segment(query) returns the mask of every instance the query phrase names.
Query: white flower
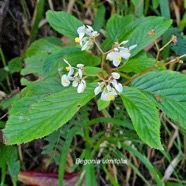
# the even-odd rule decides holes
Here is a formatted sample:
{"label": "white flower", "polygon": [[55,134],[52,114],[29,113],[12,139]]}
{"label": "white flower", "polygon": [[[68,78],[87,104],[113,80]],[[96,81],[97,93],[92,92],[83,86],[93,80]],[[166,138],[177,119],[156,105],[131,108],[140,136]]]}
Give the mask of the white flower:
{"label": "white flower", "polygon": [[79,93],[85,92],[84,91],[86,87],[86,81],[83,79],[79,79],[79,77],[78,77],[73,81],[72,86],[74,87],[78,87],[77,90],[78,94]]}
{"label": "white flower", "polygon": [[81,78],[82,78],[84,65],[82,64],[77,64],[78,70],[78,74],[80,77]]}
{"label": "white flower", "polygon": [[83,48],[80,50],[87,50],[91,48],[93,46],[94,42],[94,38],[100,34],[96,31],[94,31],[92,27],[87,25],[86,26],[84,25],[82,26],[77,29],[77,32],[79,35],[80,36],[75,38],[75,42],[77,42],[81,44],[79,45]]}
{"label": "white flower", "polygon": [[[132,49],[133,49],[138,45],[133,45],[128,48],[122,47],[115,48],[113,52],[108,53],[107,57],[105,58],[107,59],[111,61],[112,61],[114,66],[117,67],[120,65],[122,58],[126,59],[130,59],[129,58],[131,55],[131,53],[130,53]],[[123,41],[122,44],[126,43],[128,41]]]}
{"label": "white flower", "polygon": [[121,57],[120,53],[116,51],[108,53],[107,57],[105,58],[111,61],[113,61],[113,65],[116,67],[118,67],[120,63],[122,58]]}
{"label": "white flower", "polygon": [[101,92],[102,92],[101,95],[101,99],[105,101],[111,101],[115,99],[115,97],[123,91],[123,87],[122,84],[117,82],[117,81],[120,77],[120,74],[116,72],[112,72],[110,77],[106,80],[100,83],[99,81],[98,85],[94,90],[95,95],[97,95]]}
{"label": "white flower", "polygon": [[72,81],[72,85],[73,87],[77,87],[77,91],[78,93],[82,93],[85,90],[86,86],[86,82],[84,78],[83,79],[83,75],[84,65],[82,64],[77,64],[77,69],[76,67],[72,67],[64,58],[65,63],[69,66],[65,68],[68,72],[68,74],[64,74],[61,78],[61,84],[65,87],[69,86],[71,81]]}
{"label": "white flower", "polygon": [[106,92],[108,91],[103,91],[101,95],[101,99],[105,101],[110,101],[114,100],[117,95],[117,93],[116,92],[113,88],[112,91]]}
{"label": "white flower", "polygon": [[68,77],[72,76],[74,72],[74,68],[69,64],[67,60],[63,59],[68,66],[69,67],[66,67],[67,72],[68,70]]}
{"label": "white flower", "polygon": [[70,85],[70,80],[69,80],[67,75],[63,75],[61,78],[61,82],[64,87],[66,87]]}
{"label": "white flower", "polygon": [[116,80],[112,80],[111,82],[113,86],[117,91],[121,93],[123,91],[123,87],[122,84],[117,82]]}
{"label": "white flower", "polygon": [[83,48],[80,50],[84,51],[82,50],[88,50],[92,47],[94,43],[90,38],[86,37],[81,40],[80,41],[80,46]]}
{"label": "white flower", "polygon": [[131,50],[135,48],[137,45],[133,45],[128,48],[123,47],[119,47],[120,51],[120,54],[122,58],[127,59],[131,56]]}

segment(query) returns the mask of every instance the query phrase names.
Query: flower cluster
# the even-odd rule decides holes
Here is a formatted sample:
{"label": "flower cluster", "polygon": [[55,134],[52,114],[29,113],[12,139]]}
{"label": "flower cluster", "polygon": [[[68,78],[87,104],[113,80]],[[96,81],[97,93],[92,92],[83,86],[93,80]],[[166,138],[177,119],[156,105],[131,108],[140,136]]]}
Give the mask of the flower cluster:
{"label": "flower cluster", "polygon": [[[109,51],[104,53],[98,45],[95,39],[99,34],[96,30],[95,32],[92,27],[87,25],[83,25],[77,29],[77,33],[79,34],[79,37],[75,38],[75,42],[76,42],[80,43],[81,49],[82,50],[89,50],[94,44],[95,43],[99,49],[102,54],[107,55],[105,59],[112,61],[114,66],[117,67],[120,65],[122,58],[124,59],[128,59],[131,55],[131,50],[135,48],[138,45],[133,45],[129,47],[127,47],[129,48],[122,46],[128,42],[129,41],[124,41],[119,44],[120,43],[115,43],[115,44],[114,48]],[[101,94],[100,100],[101,99],[105,101],[110,101],[114,100],[116,96],[120,94],[123,90],[123,88],[122,84],[118,82],[119,78],[120,78],[120,74],[116,72],[114,72],[109,75],[108,79],[102,79],[104,78],[98,76],[102,81],[97,84],[99,85],[95,88],[94,92],[97,96],[100,92]],[[84,65],[82,64],[78,64],[77,67],[73,67],[64,59],[65,63],[68,65],[65,69],[69,72],[66,74],[62,75],[61,80],[62,85],[65,87],[69,86],[72,81],[72,87],[77,87],[77,91],[78,93],[82,93],[85,89],[86,87],[86,83],[85,78],[87,77],[83,77]],[[105,65],[102,65],[102,69],[103,67]]]}
{"label": "flower cluster", "polygon": [[119,47],[112,49],[115,50],[109,53],[108,54],[106,58],[111,61],[112,61],[114,66],[117,67],[120,65],[122,58],[126,59],[130,59],[129,58],[131,55],[131,53],[130,53],[132,49],[133,49],[138,45],[133,45],[128,48],[123,47],[123,45],[121,48],[121,45],[125,44],[129,41],[122,41],[124,42],[120,43]]}
{"label": "flower cluster", "polygon": [[94,91],[95,95],[99,95],[97,94],[101,93],[101,99],[105,101],[110,101],[114,100],[117,95],[123,91],[123,87],[122,84],[117,82],[117,81],[120,77],[120,74],[119,74],[115,72],[114,72],[110,74],[112,75],[108,78],[109,79],[98,83],[99,84],[95,89]]}
{"label": "flower cluster", "polygon": [[83,75],[84,65],[82,64],[77,64],[77,68],[73,67],[64,59],[65,63],[69,66],[65,68],[68,72],[68,74],[66,74],[62,75],[61,80],[62,85],[65,87],[69,86],[71,81],[72,81],[72,85],[73,87],[77,87],[77,91],[78,93],[82,93],[85,90],[86,86],[86,82],[84,78],[83,79]]}
{"label": "flower cluster", "polygon": [[80,50],[88,50],[93,46],[95,37],[96,37],[100,34],[96,31],[94,31],[92,27],[87,25],[86,26],[84,25],[82,26],[77,29],[77,32],[79,35],[80,36],[75,38],[75,42],[81,43],[80,44],[80,46],[83,48]]}

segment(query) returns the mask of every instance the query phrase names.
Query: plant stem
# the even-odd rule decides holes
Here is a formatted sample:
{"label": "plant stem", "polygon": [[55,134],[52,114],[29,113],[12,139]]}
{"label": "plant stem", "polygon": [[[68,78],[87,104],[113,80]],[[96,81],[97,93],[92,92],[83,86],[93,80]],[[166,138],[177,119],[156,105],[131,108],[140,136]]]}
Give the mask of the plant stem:
{"label": "plant stem", "polygon": [[95,38],[94,37],[94,42],[97,47],[102,54],[104,53],[102,49],[100,47],[98,43],[97,43]]}
{"label": "plant stem", "polygon": [[154,41],[157,51],[156,60],[156,64],[158,62],[159,56],[161,51],[165,49],[163,48],[165,48],[173,41],[172,38],[165,44],[165,45],[160,48],[159,48],[157,43],[156,40]]}
{"label": "plant stem", "polygon": [[106,54],[104,53],[102,53],[101,64],[101,69],[103,70],[104,69],[104,65],[106,57]]}
{"label": "plant stem", "polygon": [[154,69],[159,67],[166,66],[170,64],[179,62],[180,59],[184,57],[186,57],[186,54],[183,55],[179,57],[176,57],[176,58],[170,61],[163,64],[158,65],[156,64],[153,66],[147,69],[139,74],[138,74],[135,76],[129,79],[124,83],[123,82],[123,86],[125,86],[137,78],[147,73],[148,72],[149,72]]}

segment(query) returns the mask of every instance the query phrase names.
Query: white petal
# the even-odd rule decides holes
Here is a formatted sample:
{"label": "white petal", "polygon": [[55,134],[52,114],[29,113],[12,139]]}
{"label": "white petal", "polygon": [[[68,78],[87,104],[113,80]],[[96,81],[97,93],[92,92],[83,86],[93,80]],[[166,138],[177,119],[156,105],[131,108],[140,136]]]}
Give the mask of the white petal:
{"label": "white petal", "polygon": [[77,33],[80,34],[81,33],[85,33],[86,29],[85,25],[82,26],[77,29]]}
{"label": "white petal", "polygon": [[78,69],[79,77],[82,78],[82,74],[83,74],[81,69]]}
{"label": "white petal", "polygon": [[78,93],[82,93],[85,89],[86,88],[86,84],[84,80],[82,80],[82,81],[78,86],[77,91]]}
{"label": "white petal", "polygon": [[113,65],[116,67],[118,67],[121,61],[117,59],[114,59],[113,61]]}
{"label": "white petal", "polygon": [[78,85],[78,81],[76,80],[75,79],[72,83],[73,88],[74,87],[77,87]]}
{"label": "white petal", "polygon": [[70,71],[68,73],[68,77],[72,76],[74,72],[74,68],[70,66]]}
{"label": "white petal", "polygon": [[89,28],[90,31],[94,31],[92,27],[88,25],[85,25],[88,27],[87,31]]}
{"label": "white petal", "polygon": [[111,61],[114,61],[112,60],[117,59],[118,53],[119,52],[112,52],[108,53],[108,54],[106,58],[107,59]]}
{"label": "white petal", "polygon": [[85,34],[86,33],[79,33],[79,37],[80,43],[83,38]]}
{"label": "white petal", "polygon": [[96,31],[94,31],[91,33],[91,37],[92,35],[94,37],[99,35],[100,34]]}
{"label": "white petal", "polygon": [[131,50],[135,48],[136,46],[137,48],[137,44],[135,45],[133,45],[129,47],[129,50]]}
{"label": "white petal", "polygon": [[84,67],[84,64],[77,64],[77,67],[80,68]]}
{"label": "white petal", "polygon": [[101,86],[97,86],[94,90],[95,95],[98,95],[101,91]]}
{"label": "white petal", "polygon": [[115,99],[115,95],[113,94],[111,93],[113,92],[110,92],[106,93],[100,98],[105,101],[110,101]]}
{"label": "white petal", "polygon": [[68,62],[67,60],[63,59],[68,66],[71,66]]}
{"label": "white petal", "polygon": [[84,51],[82,50],[87,50],[91,48],[93,44],[93,42],[89,40],[83,45],[81,50]]}
{"label": "white petal", "polygon": [[107,93],[105,90],[101,93],[101,99],[104,100],[105,96]]}
{"label": "white petal", "polygon": [[121,83],[118,83],[114,85],[114,87],[117,91],[121,93],[123,91],[123,87]]}
{"label": "white petal", "polygon": [[70,82],[67,76],[68,75],[63,75],[61,78],[61,84],[65,87],[69,86],[70,84]]}
{"label": "white petal", "polygon": [[120,78],[120,74],[116,72],[114,72],[112,73],[111,74],[114,79],[119,79]]}
{"label": "white petal", "polygon": [[127,59],[131,56],[130,51],[126,48],[121,51],[120,52],[121,57],[125,59]]}
{"label": "white petal", "polygon": [[120,45],[126,44],[128,41],[129,40],[126,40],[122,42],[121,41]]}

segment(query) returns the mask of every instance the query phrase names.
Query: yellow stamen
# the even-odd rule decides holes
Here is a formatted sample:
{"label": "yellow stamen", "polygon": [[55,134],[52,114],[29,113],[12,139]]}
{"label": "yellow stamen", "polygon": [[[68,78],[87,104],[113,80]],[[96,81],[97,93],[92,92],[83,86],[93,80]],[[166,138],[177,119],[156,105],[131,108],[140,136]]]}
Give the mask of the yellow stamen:
{"label": "yellow stamen", "polygon": [[67,80],[65,79],[61,80],[64,82],[62,83],[67,83]]}
{"label": "yellow stamen", "polygon": [[69,66],[65,68],[67,69],[65,70],[70,71],[70,67]]}
{"label": "yellow stamen", "polygon": [[114,99],[114,96],[112,95],[108,95],[108,100],[110,100],[110,101]]}
{"label": "yellow stamen", "polygon": [[121,60],[121,56],[119,55],[118,54],[117,58],[120,62]]}
{"label": "yellow stamen", "polygon": [[80,42],[80,38],[78,37],[76,37],[75,40],[76,43],[79,43]]}
{"label": "yellow stamen", "polygon": [[128,48],[127,53],[130,53],[130,50]]}

